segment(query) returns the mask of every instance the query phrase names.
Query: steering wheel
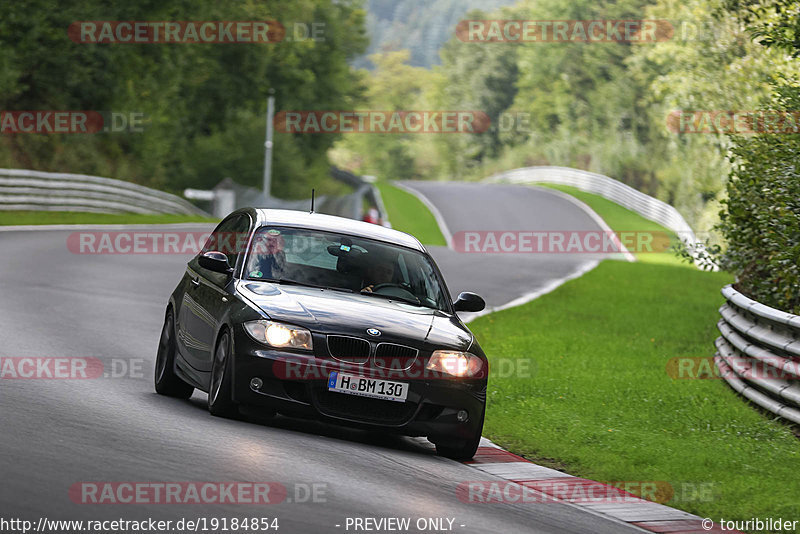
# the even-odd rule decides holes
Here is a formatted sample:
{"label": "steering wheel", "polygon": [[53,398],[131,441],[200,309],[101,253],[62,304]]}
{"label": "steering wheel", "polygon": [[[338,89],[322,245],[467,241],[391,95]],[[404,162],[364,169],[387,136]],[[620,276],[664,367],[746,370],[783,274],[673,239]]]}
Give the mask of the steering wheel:
{"label": "steering wheel", "polygon": [[408,299],[412,299],[418,303],[420,303],[419,298],[410,290],[411,286],[406,283],[399,284],[389,282],[391,283],[383,283],[373,286],[372,291],[373,293],[377,293],[381,290],[391,288],[401,290],[397,292],[382,292],[382,294],[400,297]]}

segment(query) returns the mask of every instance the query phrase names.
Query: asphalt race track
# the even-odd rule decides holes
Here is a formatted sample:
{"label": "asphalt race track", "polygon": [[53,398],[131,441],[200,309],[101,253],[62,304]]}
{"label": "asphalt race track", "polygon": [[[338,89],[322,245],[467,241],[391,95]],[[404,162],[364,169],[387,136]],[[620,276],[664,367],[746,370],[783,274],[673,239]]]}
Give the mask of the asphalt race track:
{"label": "asphalt race track", "polygon": [[[420,193],[436,207],[451,233],[471,231],[568,231],[602,230],[591,217],[572,202],[547,189],[515,185],[487,184],[455,182],[402,182],[405,188]],[[462,291],[475,291],[485,298],[488,307],[497,308],[524,295],[540,291],[555,281],[577,274],[593,266],[600,256],[588,253],[559,253],[547,254],[515,253],[467,254],[443,247],[428,247],[444,275],[450,291],[455,296]],[[466,318],[472,314],[461,314]]]}
{"label": "asphalt race track", "polygon": [[[564,504],[472,504],[459,501],[455,488],[463,481],[492,479],[468,466],[435,456],[426,441],[333,427],[307,421],[279,418],[271,422],[223,420],[207,414],[204,394],[196,393],[189,402],[157,396],[152,387],[153,364],[168,295],[180,278],[188,257],[183,255],[82,255],[69,252],[65,241],[72,230],[0,231],[3,253],[0,257],[0,357],[92,357],[103,361],[105,370],[123,376],[80,380],[36,379],[2,379],[0,388],[0,516],[27,519],[156,519],[258,517],[278,518],[281,533],[344,532],[347,517],[402,517],[454,519],[454,533],[633,533],[636,529]],[[479,229],[596,229],[595,222],[576,206],[544,190],[503,185],[415,184],[439,209],[452,231]],[[487,256],[468,255],[438,248],[433,251],[453,292],[475,290],[495,307],[585,267],[587,257]],[[288,497],[279,504],[262,505],[232,504],[79,504],[71,500],[69,491],[76,483],[87,482],[129,482],[229,481],[278,482],[287,487]],[[310,486],[317,485],[317,498],[306,498]]]}

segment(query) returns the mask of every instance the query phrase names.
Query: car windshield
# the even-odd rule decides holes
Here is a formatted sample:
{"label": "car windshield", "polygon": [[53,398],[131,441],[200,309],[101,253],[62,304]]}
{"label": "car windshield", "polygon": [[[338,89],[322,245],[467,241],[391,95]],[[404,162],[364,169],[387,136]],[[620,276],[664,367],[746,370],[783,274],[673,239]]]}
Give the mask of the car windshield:
{"label": "car windshield", "polygon": [[245,279],[328,288],[356,293],[373,297],[402,301],[413,305],[442,310],[447,310],[445,295],[431,260],[421,252],[379,241],[318,230],[280,227],[262,227],[257,230],[252,242],[244,274]]}

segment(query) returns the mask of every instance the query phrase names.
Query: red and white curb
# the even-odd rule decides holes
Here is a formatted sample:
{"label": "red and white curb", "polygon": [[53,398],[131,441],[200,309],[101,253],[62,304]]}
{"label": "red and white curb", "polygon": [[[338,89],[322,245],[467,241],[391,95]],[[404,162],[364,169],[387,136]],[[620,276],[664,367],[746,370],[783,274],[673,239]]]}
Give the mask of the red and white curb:
{"label": "red and white curb", "polygon": [[[598,515],[607,517],[649,532],[683,534],[722,532],[721,526],[689,513],[627,494],[621,502],[609,502],[615,499],[599,499],[599,503],[586,498],[586,494],[601,486],[610,494],[624,492],[603,483],[573,476],[556,470],[535,464],[501,448],[486,438],[482,438],[479,448],[473,459],[465,464],[479,471],[525,487],[532,488],[547,501],[567,503]],[[725,532],[737,532],[726,529]],[[566,493],[563,488],[570,488]]]}

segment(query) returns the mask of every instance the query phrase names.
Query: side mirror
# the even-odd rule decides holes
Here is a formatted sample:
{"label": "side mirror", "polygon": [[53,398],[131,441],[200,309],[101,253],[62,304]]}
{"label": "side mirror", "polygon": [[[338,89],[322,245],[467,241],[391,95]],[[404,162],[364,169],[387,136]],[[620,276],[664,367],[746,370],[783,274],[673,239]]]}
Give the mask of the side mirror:
{"label": "side mirror", "polygon": [[485,308],[485,302],[483,298],[474,293],[468,292],[461,292],[454,304],[454,311],[479,312]]}
{"label": "side mirror", "polygon": [[209,251],[204,253],[199,257],[198,262],[200,266],[213,272],[224,274],[231,274],[234,269],[230,266],[226,255],[217,251]]}

